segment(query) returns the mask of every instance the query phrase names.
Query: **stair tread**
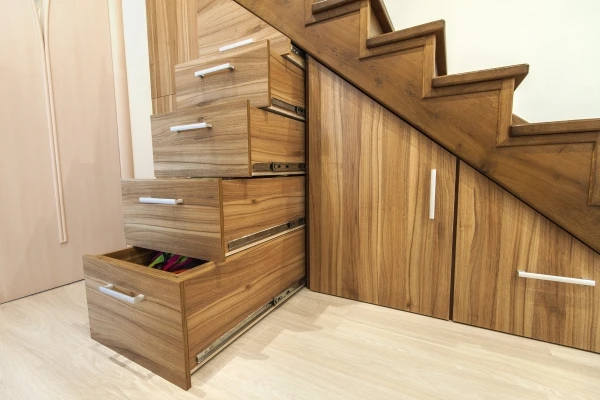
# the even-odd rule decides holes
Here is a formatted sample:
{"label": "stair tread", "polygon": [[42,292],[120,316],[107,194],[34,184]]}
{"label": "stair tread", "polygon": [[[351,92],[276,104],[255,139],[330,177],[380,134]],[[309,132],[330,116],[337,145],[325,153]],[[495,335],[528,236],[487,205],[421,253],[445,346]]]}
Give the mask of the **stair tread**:
{"label": "stair tread", "polygon": [[470,72],[443,76],[433,78],[432,87],[442,87],[466,84],[475,83],[505,79],[510,78],[515,78],[515,89],[520,84],[527,75],[529,70],[529,64],[521,64],[517,65],[497,68]]}
{"label": "stair tread", "polygon": [[359,0],[323,0],[312,5],[312,13],[317,14],[331,10],[335,8],[343,6],[357,1]]}
{"label": "stair tread", "polygon": [[580,120],[573,120],[536,123],[516,124],[511,127],[511,136],[549,135],[554,134],[576,133],[600,131],[600,119],[582,119]]}
{"label": "stair tread", "polygon": [[436,62],[437,70],[439,75],[447,75],[447,70],[445,36],[445,19],[435,21],[376,36],[367,40],[366,48],[373,48],[433,34],[436,35]]}

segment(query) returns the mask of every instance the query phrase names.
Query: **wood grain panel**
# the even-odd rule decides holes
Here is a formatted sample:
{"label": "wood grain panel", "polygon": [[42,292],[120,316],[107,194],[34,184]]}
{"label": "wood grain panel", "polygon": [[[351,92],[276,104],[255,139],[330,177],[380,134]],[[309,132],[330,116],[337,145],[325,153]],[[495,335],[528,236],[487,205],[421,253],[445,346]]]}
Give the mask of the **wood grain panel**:
{"label": "wood grain panel", "polygon": [[[207,62],[202,58],[176,66],[177,110],[201,105],[238,100],[249,100],[253,107],[267,107],[271,105],[269,82],[269,59],[270,53],[268,40],[223,53]],[[226,63],[231,63],[236,69],[232,71],[227,70],[200,78],[193,75],[196,71],[217,66]]]}
{"label": "wood grain panel", "polygon": [[[249,103],[245,100],[225,104],[191,108],[173,113],[157,115],[151,118],[155,175],[160,178],[169,177],[249,177],[252,173],[250,168],[249,131]],[[190,124],[204,122],[211,124],[213,128],[176,132],[171,132],[170,127]]]}
{"label": "wood grain panel", "polygon": [[176,96],[173,94],[152,99],[152,112],[154,115],[159,114],[168,113],[176,111]]}
{"label": "wood grain panel", "polygon": [[[126,180],[122,181],[123,210],[125,222],[125,234],[128,244],[146,248],[174,253],[205,260],[220,261],[224,258],[221,230],[220,183],[219,179],[169,179],[167,180]],[[140,204],[139,197],[182,199],[184,204],[172,205]]]}
{"label": "wood grain panel", "polygon": [[600,331],[598,320],[600,313],[600,292],[597,288],[561,283],[530,280],[517,277],[517,270],[549,275],[600,280],[600,256],[535,211],[467,165],[462,162],[460,167],[454,303],[454,319],[460,322],[598,352],[600,351]]}
{"label": "wood grain panel", "polygon": [[[431,141],[311,58],[309,62],[309,169],[310,289],[322,292],[448,319],[449,307],[454,209],[456,159]],[[438,180],[434,220],[429,220],[430,178],[432,169],[437,169]]]}
{"label": "wood grain panel", "polygon": [[250,112],[251,149],[251,157],[252,163],[268,163],[272,162],[293,163],[305,163],[305,124],[304,122],[282,116],[251,107]]}
{"label": "wood grain panel", "polygon": [[148,43],[150,66],[151,88],[152,98],[156,98],[175,94],[175,88],[174,65],[198,58],[196,14],[196,0],[146,0],[148,36]]}
{"label": "wood grain panel", "polygon": [[[84,257],[84,266],[91,335],[93,339],[147,368],[173,383],[186,389],[191,386],[189,370],[185,356],[187,349],[184,342],[182,326],[182,308],[179,283],[146,274],[142,266],[139,271],[122,268],[116,260],[108,256]],[[144,294],[145,299],[136,304],[125,303],[99,292],[99,287],[110,283],[114,285],[115,289],[128,295]]]}
{"label": "wood grain panel", "polygon": [[287,177],[233,180],[226,180],[222,181],[223,193],[223,216],[224,220],[223,231],[225,244],[235,239],[295,220],[305,216],[305,179],[303,175],[294,177]]}
{"label": "wood grain panel", "polygon": [[189,344],[189,362],[192,367],[196,364],[196,355],[256,310],[305,276],[305,230],[301,229],[229,257],[225,263],[202,269],[197,277],[185,281],[185,295]]}
{"label": "wood grain panel", "polygon": [[233,1],[229,0],[197,0],[198,11],[197,15],[199,56],[203,57],[219,52],[220,47],[249,39],[258,42],[268,39],[271,44],[271,49],[275,54],[282,55],[290,52],[291,41],[284,35]]}

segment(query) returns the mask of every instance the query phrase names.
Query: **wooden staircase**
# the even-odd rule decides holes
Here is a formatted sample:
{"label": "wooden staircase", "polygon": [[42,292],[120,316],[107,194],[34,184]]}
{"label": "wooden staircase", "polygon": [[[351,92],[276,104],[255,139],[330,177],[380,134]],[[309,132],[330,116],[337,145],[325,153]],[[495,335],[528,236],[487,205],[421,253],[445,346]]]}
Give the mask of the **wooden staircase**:
{"label": "wooden staircase", "polygon": [[538,123],[529,123],[513,114],[513,96],[516,89],[530,71],[527,64],[451,75],[447,74],[445,34],[445,22],[441,20],[393,32],[393,27],[382,0],[328,0],[317,2],[313,0],[234,0],[289,37],[309,54],[339,74],[390,110],[556,223],[596,251],[600,252],[600,139],[600,119]]}

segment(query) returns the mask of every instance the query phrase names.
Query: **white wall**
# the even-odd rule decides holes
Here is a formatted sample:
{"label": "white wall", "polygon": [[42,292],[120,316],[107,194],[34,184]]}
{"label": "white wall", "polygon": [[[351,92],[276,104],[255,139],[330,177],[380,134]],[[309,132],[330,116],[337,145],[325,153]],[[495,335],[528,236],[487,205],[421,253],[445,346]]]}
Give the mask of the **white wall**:
{"label": "white wall", "polygon": [[384,0],[396,30],[432,21],[442,19],[446,20],[446,33],[448,73],[451,74],[523,63],[530,65],[530,73],[516,91],[514,107],[514,113],[531,122],[538,122],[587,118],[600,118],[600,43],[600,1],[596,0],[453,0]]}
{"label": "white wall", "polygon": [[150,117],[152,110],[147,30],[146,15],[146,0],[124,0],[122,3],[124,40],[125,44],[127,75],[127,82],[129,94],[129,101],[134,170],[135,178],[154,178]]}

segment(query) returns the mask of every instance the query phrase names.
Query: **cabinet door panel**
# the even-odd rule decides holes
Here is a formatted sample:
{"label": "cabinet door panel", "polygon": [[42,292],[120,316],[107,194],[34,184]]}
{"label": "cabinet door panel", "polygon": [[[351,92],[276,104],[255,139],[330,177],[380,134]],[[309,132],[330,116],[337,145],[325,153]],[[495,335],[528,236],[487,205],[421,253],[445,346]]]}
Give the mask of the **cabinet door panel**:
{"label": "cabinet door panel", "polygon": [[[456,158],[323,66],[311,59],[309,65],[309,192],[310,288],[317,291],[447,319],[449,308],[455,192]],[[436,170],[435,211],[430,220],[430,207],[432,170]]]}
{"label": "cabinet door panel", "polygon": [[[598,326],[598,315],[600,311],[600,291],[595,287],[583,285],[587,280],[600,280],[600,255],[593,251],[547,219],[470,167],[462,162],[460,167],[454,305],[454,320],[482,327],[593,351],[600,351],[600,330]],[[540,280],[540,278],[559,280],[555,281]]]}

